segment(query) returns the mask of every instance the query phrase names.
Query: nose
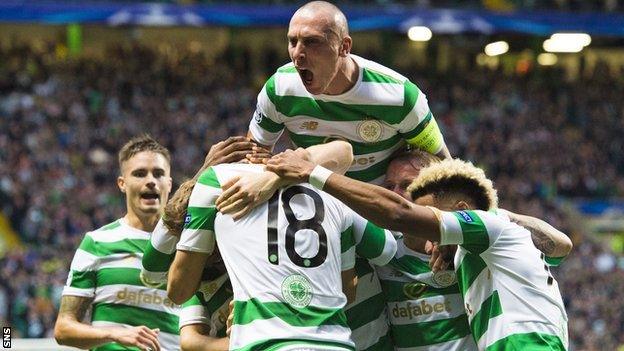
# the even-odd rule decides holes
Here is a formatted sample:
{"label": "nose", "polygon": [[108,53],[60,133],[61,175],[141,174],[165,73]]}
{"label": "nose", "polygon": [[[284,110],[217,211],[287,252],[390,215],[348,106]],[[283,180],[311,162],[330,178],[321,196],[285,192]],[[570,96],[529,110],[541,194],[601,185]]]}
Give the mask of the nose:
{"label": "nose", "polygon": [[305,60],[305,49],[301,41],[298,41],[296,45],[293,49],[293,56],[292,58],[295,63],[302,62],[300,61]]}
{"label": "nose", "polygon": [[156,185],[156,178],[152,175],[154,174],[149,173],[146,179],[146,186],[151,189],[155,187]]}

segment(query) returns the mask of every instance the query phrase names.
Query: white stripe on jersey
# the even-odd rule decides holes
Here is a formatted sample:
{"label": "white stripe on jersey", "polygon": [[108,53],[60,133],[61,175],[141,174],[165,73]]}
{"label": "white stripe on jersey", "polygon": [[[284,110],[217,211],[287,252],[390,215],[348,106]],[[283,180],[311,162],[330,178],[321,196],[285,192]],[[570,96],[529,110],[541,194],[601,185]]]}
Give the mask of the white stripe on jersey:
{"label": "white stripe on jersey", "polygon": [[[350,339],[351,331],[347,328],[334,325],[323,325],[315,327],[298,327],[294,328],[279,318],[270,318],[272,319],[256,320],[245,325],[233,324],[230,339],[230,349],[237,349],[251,344],[260,340],[259,335],[263,335],[265,339],[296,339],[304,336],[315,335],[314,341],[341,342],[345,342]],[[349,345],[354,345],[351,341]]]}
{"label": "white stripe on jersey", "polygon": [[[453,318],[457,317],[464,314],[464,308],[463,301],[460,294],[456,294],[431,296],[410,301],[392,302],[388,302],[389,317],[393,325],[409,325],[417,323],[428,322]],[[394,307],[404,308],[409,306],[410,309],[415,307],[420,306],[421,302],[425,302],[433,307],[437,303],[444,305],[448,301],[450,312],[445,307],[444,311],[426,314],[424,313],[418,316],[404,317],[396,317],[392,312]]]}
{"label": "white stripe on jersey", "polygon": [[424,346],[403,348],[395,348],[396,351],[440,351],[459,350],[457,351],[474,350],[475,348],[475,344],[470,333],[468,335],[462,338],[458,339],[452,341],[444,342],[437,344]]}
{"label": "white stripe on jersey", "polygon": [[384,337],[388,332],[389,327],[388,323],[387,316],[384,309],[383,313],[376,319],[352,331],[352,338],[357,344],[357,349],[360,350],[368,348],[376,344],[379,340],[376,336]]}
{"label": "white stripe on jersey", "polygon": [[[165,290],[153,289],[134,285],[120,284],[107,285],[96,288],[96,295],[92,304],[103,303],[112,303],[120,305],[131,306],[149,310],[165,312],[176,316],[179,310],[179,306],[175,304],[169,299]],[[146,295],[151,299],[156,297],[160,299],[162,303],[147,303]],[[170,307],[164,304],[165,299],[174,307]],[[130,294],[135,297],[135,303],[133,303]]]}

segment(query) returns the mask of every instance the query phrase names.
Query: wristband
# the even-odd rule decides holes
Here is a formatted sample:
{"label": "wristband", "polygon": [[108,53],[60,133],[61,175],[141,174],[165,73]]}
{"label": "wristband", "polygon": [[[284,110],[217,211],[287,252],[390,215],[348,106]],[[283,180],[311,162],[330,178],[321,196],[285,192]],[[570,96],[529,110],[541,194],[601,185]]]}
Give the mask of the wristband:
{"label": "wristband", "polygon": [[322,190],[326,182],[329,177],[333,172],[319,165],[317,165],[310,174],[309,179],[309,183],[317,189]]}

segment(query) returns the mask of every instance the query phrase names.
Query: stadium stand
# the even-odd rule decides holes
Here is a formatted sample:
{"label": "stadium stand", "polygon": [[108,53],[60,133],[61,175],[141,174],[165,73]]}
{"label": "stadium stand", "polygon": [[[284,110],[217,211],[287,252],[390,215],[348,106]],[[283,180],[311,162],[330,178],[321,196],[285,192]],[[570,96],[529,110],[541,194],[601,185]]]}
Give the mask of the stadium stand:
{"label": "stadium stand", "polygon": [[[73,253],[84,232],[103,225],[120,216],[124,207],[113,181],[116,177],[116,152],[122,142],[134,135],[147,132],[172,150],[174,177],[177,183],[193,173],[211,144],[228,136],[245,133],[258,89],[256,71],[246,65],[234,66],[229,52],[210,62],[199,52],[180,49],[168,54],[139,44],[109,47],[105,58],[85,57],[69,60],[58,58],[55,44],[35,45],[15,41],[0,48],[0,158],[0,205],[24,245],[6,253],[0,260],[0,322],[13,326],[15,336],[34,338],[51,337],[60,295]],[[624,259],[602,244],[593,241],[561,211],[555,200],[560,196],[585,197],[624,196],[624,119],[624,82],[621,74],[609,74],[607,67],[600,64],[589,74],[570,81],[563,72],[552,68],[524,74],[507,74],[500,70],[475,69],[437,73],[417,69],[405,73],[427,93],[431,107],[442,128],[452,154],[473,161],[487,170],[502,194],[502,206],[541,217],[570,233],[576,244],[574,252],[556,273],[568,309],[571,341],[574,350],[616,350],[624,344]],[[262,73],[276,69],[266,66]]]}

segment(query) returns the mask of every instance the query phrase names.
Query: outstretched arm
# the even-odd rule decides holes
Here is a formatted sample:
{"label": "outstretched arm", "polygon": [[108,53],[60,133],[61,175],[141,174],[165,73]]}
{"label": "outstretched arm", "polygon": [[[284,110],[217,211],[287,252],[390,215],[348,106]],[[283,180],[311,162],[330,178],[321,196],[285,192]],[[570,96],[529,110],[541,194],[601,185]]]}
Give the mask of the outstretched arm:
{"label": "outstretched arm", "polygon": [[[407,235],[413,235],[433,241],[440,241],[440,235],[439,220],[431,209],[413,204],[391,191],[378,186],[358,181],[339,174],[331,173],[325,180],[322,189],[343,202],[349,207],[378,226],[386,229],[399,231]],[[296,182],[309,182],[319,188],[318,173],[323,168],[316,168],[315,164],[300,157],[290,150],[271,159],[267,164],[267,169],[278,174],[283,178]],[[315,174],[311,176],[313,169]]]}
{"label": "outstretched arm", "polygon": [[[251,174],[247,176],[236,177],[231,180],[222,186],[224,192],[216,201],[217,208],[221,213],[230,214],[236,220],[242,217],[248,213],[254,208],[260,204],[266,202],[275,192],[279,188],[293,183],[293,180],[282,178],[274,172],[268,171],[261,174]],[[316,165],[320,165],[333,171],[341,174],[347,171],[353,161],[353,156],[352,147],[348,142],[338,140],[324,144],[311,146],[305,149],[300,148],[292,152],[298,156]]]}
{"label": "outstretched arm", "polygon": [[227,351],[229,348],[229,338],[218,338],[209,336],[209,326],[205,324],[191,324],[183,327],[180,331],[180,345],[182,350],[187,351]]}
{"label": "outstretched arm", "polygon": [[534,217],[518,214],[505,210],[501,210],[508,215],[511,221],[525,228],[531,232],[533,242],[536,247],[546,255],[552,257],[563,257],[568,255],[572,249],[573,245],[569,237],[549,224],[544,221]]}

